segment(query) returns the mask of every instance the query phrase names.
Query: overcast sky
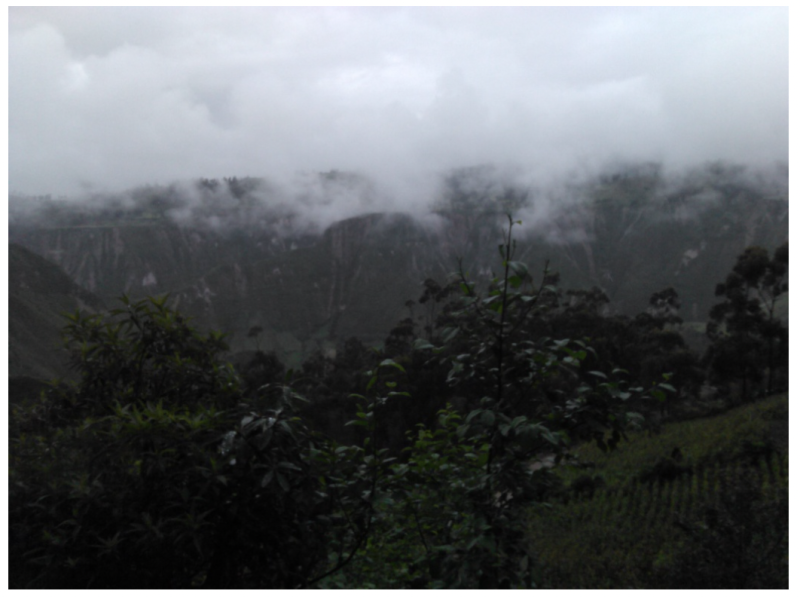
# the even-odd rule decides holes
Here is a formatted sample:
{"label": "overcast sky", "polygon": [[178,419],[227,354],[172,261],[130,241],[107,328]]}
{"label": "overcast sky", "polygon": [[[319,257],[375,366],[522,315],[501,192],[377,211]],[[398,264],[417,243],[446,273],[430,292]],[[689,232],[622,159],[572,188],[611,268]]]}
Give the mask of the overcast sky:
{"label": "overcast sky", "polygon": [[9,8],[9,190],[54,195],[129,188],[136,185],[202,177],[245,176],[287,177],[298,171],[356,170],[399,188],[408,179],[447,168],[489,163],[514,165],[550,173],[626,160],[662,160],[670,166],[718,159],[749,163],[788,162],[788,8],[512,8],[508,9],[264,8]]}

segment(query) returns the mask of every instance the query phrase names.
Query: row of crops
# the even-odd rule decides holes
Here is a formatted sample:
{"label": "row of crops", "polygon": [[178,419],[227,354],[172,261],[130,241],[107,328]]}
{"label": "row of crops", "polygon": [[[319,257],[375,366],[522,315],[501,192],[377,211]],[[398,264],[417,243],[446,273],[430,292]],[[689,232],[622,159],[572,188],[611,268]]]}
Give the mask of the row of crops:
{"label": "row of crops", "polygon": [[[588,451],[600,460],[590,474],[567,472],[563,499],[531,511],[529,533],[540,562],[542,586],[555,588],[668,588],[682,583],[699,588],[715,574],[722,575],[714,582],[740,584],[750,588],[765,588],[782,582],[783,569],[788,576],[788,453],[769,442],[769,430],[785,412],[786,395],[705,421],[680,423],[654,437],[634,437],[635,454],[624,454],[634,446],[622,446],[618,454],[603,456]],[[686,442],[682,447],[663,452],[679,437]],[[694,441],[686,441],[687,426],[695,431]],[[736,570],[725,575],[726,557]],[[713,450],[699,450],[698,445],[714,446]],[[734,428],[738,432],[736,439],[727,434]],[[631,463],[637,460],[640,466],[637,472]]]}

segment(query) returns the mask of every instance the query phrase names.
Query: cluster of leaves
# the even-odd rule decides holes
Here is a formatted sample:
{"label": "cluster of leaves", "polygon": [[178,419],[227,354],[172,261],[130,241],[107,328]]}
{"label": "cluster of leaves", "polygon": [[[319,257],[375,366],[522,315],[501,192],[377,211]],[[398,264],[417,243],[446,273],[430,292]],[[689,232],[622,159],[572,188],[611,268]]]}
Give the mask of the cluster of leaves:
{"label": "cluster of leaves", "polygon": [[[591,440],[606,449],[615,447],[636,417],[625,408],[629,400],[673,390],[664,381],[647,392],[597,370],[582,376],[581,367],[591,349],[581,342],[549,338],[531,338],[525,328],[546,306],[555,289],[544,283],[534,286],[525,264],[513,259],[512,219],[502,247],[503,275],[493,281],[484,297],[462,272],[448,292],[426,283],[427,298],[461,294],[446,310],[445,322],[427,339],[417,338],[412,355],[426,354],[430,364],[449,367],[448,382],[462,404],[461,410],[449,406],[439,411],[435,426],[417,425],[403,462],[393,465],[376,523],[386,531],[364,548],[364,560],[370,567],[358,566],[342,573],[336,586],[375,586],[376,577],[386,574],[385,562],[375,554],[390,553],[399,586],[466,588],[529,588],[535,585],[535,560],[527,545],[524,509],[546,497],[552,478],[551,470],[536,461],[558,462],[567,456],[573,442]],[[552,379],[560,380],[561,400],[546,397],[544,389]]]}
{"label": "cluster of leaves", "polygon": [[339,449],[312,433],[296,414],[299,397],[286,387],[267,387],[245,404],[239,381],[232,368],[218,359],[226,346],[219,334],[200,335],[161,300],[124,301],[124,306],[105,317],[75,314],[67,327],[68,346],[82,378],[74,384],[55,387],[36,403],[12,411],[10,451],[11,586],[84,588],[299,587],[323,572],[333,537],[342,537],[344,529],[361,541],[357,530],[365,505],[361,496],[370,483],[356,451]]}
{"label": "cluster of leaves", "polygon": [[[595,383],[613,384],[637,411],[646,412],[654,408],[663,409],[676,398],[691,393],[702,379],[697,357],[686,346],[681,335],[668,326],[681,322],[676,314],[679,304],[675,291],[670,288],[653,295],[650,309],[634,318],[604,313],[609,298],[599,289],[563,292],[558,287],[558,276],[545,270],[538,288],[531,287],[532,277],[523,263],[511,260],[508,267],[508,286],[500,289],[495,281],[479,304],[476,300],[476,286],[462,275],[435,294],[437,302],[442,302],[456,292],[461,292],[470,304],[458,300],[445,304],[437,318],[437,331],[446,341],[459,330],[454,343],[464,356],[476,346],[476,338],[462,333],[474,329],[480,312],[494,313],[496,321],[487,324],[495,335],[496,350],[503,350],[507,377],[505,403],[529,416],[539,417],[550,412],[555,404],[564,404],[566,397],[584,392]],[[498,383],[496,367],[490,376],[476,376],[474,362],[469,370],[457,359],[451,375],[470,381],[459,390],[479,400],[486,388]],[[637,396],[621,391],[620,383],[637,389],[637,395],[645,388],[652,389],[665,381],[665,372],[680,372],[674,388],[669,393],[657,392],[660,401],[638,400]],[[482,352],[483,363],[476,370],[488,369],[496,353]],[[430,341],[418,340],[415,347],[430,346]],[[537,400],[525,399],[532,391],[540,396]],[[430,300],[427,290],[420,303]],[[557,367],[552,366],[563,357],[563,362]],[[506,305],[499,299],[506,295]]]}
{"label": "cluster of leaves", "polygon": [[[641,392],[626,396],[631,411],[646,413],[657,410],[667,415],[694,394],[704,378],[696,355],[686,347],[682,337],[672,326],[681,320],[676,313],[680,305],[673,288],[654,294],[648,311],[634,318],[604,313],[609,298],[599,289],[561,292],[556,274],[544,272],[542,283],[533,288],[530,273],[522,262],[510,260],[508,286],[504,289],[496,282],[487,289],[480,289],[462,272],[443,285],[431,279],[424,280],[424,292],[417,301],[406,301],[411,314],[390,331],[382,349],[369,349],[354,337],[341,344],[333,358],[317,353],[304,363],[297,386],[313,405],[307,414],[318,428],[344,442],[354,438],[342,432],[343,416],[352,417],[353,408],[349,393],[382,358],[391,358],[404,366],[410,398],[386,405],[398,425],[380,432],[380,442],[397,456],[406,445],[405,431],[421,422],[429,426],[437,425],[437,413],[451,402],[462,414],[479,406],[481,399],[492,392],[498,381],[492,362],[495,348],[481,342],[491,337],[497,348],[503,335],[506,396],[504,402],[512,412],[540,419],[581,387],[600,382],[650,389],[665,381],[664,373],[674,371],[674,391],[660,392],[660,400],[639,399]],[[499,336],[497,326],[503,306],[498,297],[505,292],[508,296],[507,310],[515,312]],[[465,361],[469,354],[481,356],[480,360]],[[479,291],[486,295],[476,301]]]}

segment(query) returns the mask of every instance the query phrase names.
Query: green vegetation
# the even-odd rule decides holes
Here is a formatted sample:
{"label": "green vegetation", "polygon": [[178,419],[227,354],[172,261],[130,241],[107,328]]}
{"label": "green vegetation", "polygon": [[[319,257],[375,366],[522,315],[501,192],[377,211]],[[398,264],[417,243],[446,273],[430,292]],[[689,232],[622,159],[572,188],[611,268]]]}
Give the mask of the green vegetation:
{"label": "green vegetation", "polygon": [[[380,208],[380,203],[369,204],[369,182],[341,171],[307,176],[291,196],[264,180],[233,178],[135,189],[117,196],[99,196],[79,202],[51,200],[10,202],[10,239],[59,264],[75,282],[110,302],[123,293],[136,298],[171,293],[181,311],[193,317],[199,328],[225,330],[233,351],[253,349],[246,333],[255,325],[263,327],[260,347],[297,366],[317,349],[326,350],[352,336],[377,347],[405,312],[402,301],[418,296],[420,280],[445,278],[460,257],[474,279],[491,280],[496,246],[502,236],[502,214],[519,208],[526,225],[519,239],[518,258],[537,268],[547,259],[566,289],[600,288],[609,299],[608,310],[632,317],[647,307],[651,293],[672,286],[681,298],[683,320],[705,326],[715,287],[745,247],[758,244],[771,252],[788,237],[788,204],[785,197],[740,168],[710,165],[673,176],[649,164],[622,167],[582,183],[567,180],[564,189],[542,188],[502,170],[482,167],[444,172],[430,206],[436,214],[366,214],[338,222],[316,222],[302,212],[320,205],[329,217],[334,217],[336,197],[347,197],[366,207]],[[685,339],[700,354],[706,349],[707,337]]]}
{"label": "green vegetation", "polygon": [[[74,313],[64,330],[74,378],[11,407],[9,489],[11,587],[21,588],[350,588],[717,587],[762,588],[788,585],[787,460],[775,430],[787,416],[786,396],[747,405],[720,418],[670,423],[669,418],[683,415],[705,377],[677,330],[680,301],[673,287],[651,294],[648,310],[634,317],[605,314],[608,297],[600,288],[563,292],[548,265],[537,275],[519,260],[511,216],[499,247],[500,273],[484,280],[469,277],[462,268],[443,285],[428,279],[418,303],[407,301],[408,316],[392,329],[382,349],[368,348],[353,337],[332,355],[314,354],[298,371],[286,370],[275,354],[260,350],[260,325],[250,325],[251,357],[234,366],[222,359],[228,345],[220,332],[199,333],[164,297],[130,300],[106,314]],[[341,238],[335,257],[344,268],[349,250]],[[785,370],[784,353],[760,366]]]}
{"label": "green vegetation", "polygon": [[771,394],[776,386],[777,378],[785,368],[781,365],[788,359],[788,329],[776,314],[777,300],[788,291],[788,267],[789,251],[788,241],[776,249],[774,256],[771,260],[763,247],[748,247],[739,257],[736,264],[724,283],[718,285],[715,295],[724,297],[724,301],[715,306],[711,311],[707,332],[713,342],[705,357],[715,375],[725,379],[738,378],[741,384],[740,395],[745,399],[748,395],[748,382],[760,382],[765,368],[767,372],[766,391]]}
{"label": "green vegetation", "polygon": [[[566,467],[559,473],[564,486],[562,502],[536,508],[529,518],[528,533],[544,571],[544,586],[559,588],[786,588],[788,584],[788,448],[774,428],[788,425],[788,394],[783,394],[710,418],[667,424],[658,434],[636,433],[616,453],[604,453],[588,444],[575,451],[581,466]],[[696,569],[702,555],[708,568]],[[733,550],[736,561],[726,561]]]}
{"label": "green vegetation", "polygon": [[[11,554],[11,586],[74,588],[167,588],[253,586],[298,586],[308,579],[327,552],[329,541],[341,525],[327,516],[335,503],[351,500],[363,490],[359,471],[348,468],[350,452],[335,455],[336,471],[342,480],[317,481],[327,477],[329,452],[316,449],[313,436],[293,413],[295,398],[289,390],[263,394],[245,406],[234,369],[218,359],[225,346],[219,334],[199,335],[161,299],[134,302],[127,301],[108,316],[73,315],[67,329],[68,347],[81,378],[75,383],[56,386],[36,402],[12,409],[10,476]],[[363,507],[358,503],[348,513],[356,516]]]}

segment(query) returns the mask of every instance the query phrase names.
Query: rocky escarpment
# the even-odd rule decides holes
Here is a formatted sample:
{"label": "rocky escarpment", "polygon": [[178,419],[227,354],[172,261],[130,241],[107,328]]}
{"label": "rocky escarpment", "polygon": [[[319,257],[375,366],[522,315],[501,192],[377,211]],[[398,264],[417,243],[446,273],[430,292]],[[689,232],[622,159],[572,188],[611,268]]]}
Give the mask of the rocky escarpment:
{"label": "rocky escarpment", "polygon": [[554,265],[569,285],[581,286],[596,285],[605,291],[617,311],[631,315],[643,310],[652,292],[671,286],[677,290],[684,308],[682,314],[685,320],[704,320],[715,301],[714,290],[717,283],[724,280],[742,250],[753,243],[772,250],[788,239],[788,202],[781,198],[773,199],[734,193],[729,196],[718,195],[709,199],[685,198],[673,201],[643,202],[600,201],[580,206],[555,218],[549,228],[526,249],[529,254],[550,254],[556,257]]}
{"label": "rocky escarpment", "polygon": [[[337,341],[353,336],[378,344],[397,321],[412,314],[405,302],[420,298],[423,281],[430,276],[441,281],[457,267],[459,257],[470,276],[487,278],[500,269],[496,245],[502,241],[503,216],[473,206],[430,214],[420,219],[402,214],[369,214],[340,221],[315,237],[277,229],[220,232],[165,223],[105,226],[40,227],[11,228],[10,237],[60,266],[84,288],[110,300],[124,292],[135,296],[171,292],[179,307],[195,317],[200,326],[227,331],[235,349],[271,348],[296,362],[315,349],[331,350]],[[759,244],[772,250],[788,238],[788,200],[757,193],[751,187],[718,184],[656,192],[650,178],[599,184],[583,201],[553,207],[540,222],[531,214],[517,236],[517,259],[527,262],[537,280],[545,261],[561,275],[561,288],[600,287],[610,297],[612,310],[632,315],[644,310],[652,293],[672,285],[679,293],[684,320],[702,322],[715,301],[714,286],[723,280],[746,245]],[[263,329],[257,340],[247,335],[252,328]]]}
{"label": "rocky escarpment", "polygon": [[77,285],[56,265],[19,245],[11,244],[9,248],[9,377],[24,376],[45,379],[67,375],[67,358],[61,347],[61,330],[66,322],[61,314],[78,310],[98,311],[104,308],[104,304],[99,298]]}
{"label": "rocky escarpment", "polygon": [[167,222],[150,225],[89,225],[51,228],[46,226],[10,230],[10,240],[35,252],[58,265],[77,283],[86,289],[108,299],[117,297],[124,293],[134,296],[141,296],[171,292],[192,282],[209,271],[222,265],[255,261],[290,250],[307,241],[302,235],[287,238],[278,234],[264,234],[254,230],[222,234],[213,230],[182,227]]}
{"label": "rocky escarpment", "polygon": [[408,298],[416,299],[421,293],[421,281],[435,270],[436,236],[406,214],[372,214],[339,222],[327,229],[315,245],[249,264],[230,264],[216,268],[176,294],[179,307],[213,327],[234,331],[230,339],[236,348],[253,348],[255,341],[247,338],[246,332],[257,325],[264,330],[258,344],[297,358],[315,349],[331,349],[338,338],[356,336],[367,342],[380,342],[394,323],[407,314],[405,303]]}
{"label": "rocky escarpment", "polygon": [[[424,226],[410,216],[373,214],[340,222],[328,229],[315,245],[245,265],[235,264],[224,265],[203,276],[179,293],[181,305],[212,326],[234,332],[232,342],[239,348],[253,348],[254,342],[245,333],[256,325],[264,330],[258,344],[300,357],[312,349],[331,349],[337,340],[354,335],[368,342],[380,342],[395,323],[411,314],[405,302],[420,298],[422,281],[429,276],[441,281],[457,268],[458,251],[469,248],[462,264],[473,277],[489,277],[499,270],[495,249],[502,236],[497,221],[482,220],[472,229],[463,229],[464,217],[443,217],[435,228]],[[600,287],[609,295],[614,310],[632,315],[646,309],[651,293],[669,286],[676,288],[684,305],[682,315],[688,321],[703,321],[714,302],[714,286],[726,276],[741,251],[753,242],[773,248],[788,238],[786,202],[764,201],[747,205],[720,204],[687,221],[664,209],[591,205],[586,208],[578,221],[573,216],[569,233],[555,243],[553,229],[518,238],[517,257],[528,262],[536,277],[547,260],[551,270],[560,272],[562,288]]]}

